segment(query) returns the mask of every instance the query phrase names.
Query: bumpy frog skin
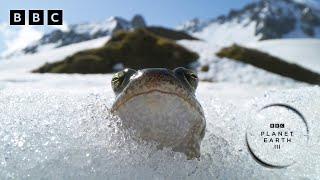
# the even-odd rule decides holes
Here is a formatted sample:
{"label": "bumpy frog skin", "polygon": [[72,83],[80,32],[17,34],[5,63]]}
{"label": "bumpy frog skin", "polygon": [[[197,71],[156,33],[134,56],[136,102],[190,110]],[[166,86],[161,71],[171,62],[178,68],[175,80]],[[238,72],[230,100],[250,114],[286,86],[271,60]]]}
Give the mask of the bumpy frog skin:
{"label": "bumpy frog skin", "polygon": [[205,128],[206,124],[204,114],[201,106],[195,97],[195,90],[198,83],[198,79],[195,73],[190,70],[183,68],[178,68],[171,70],[160,68],[154,68],[150,69],[145,69],[137,71],[130,69],[126,69],[115,74],[112,80],[112,87],[116,95],[116,99],[112,107],[111,112],[118,116],[121,120],[124,126],[133,129],[137,134],[139,138],[148,141],[154,141],[159,143],[159,147],[170,147],[175,151],[185,153],[189,159],[195,158],[200,156],[200,144],[205,132]]}

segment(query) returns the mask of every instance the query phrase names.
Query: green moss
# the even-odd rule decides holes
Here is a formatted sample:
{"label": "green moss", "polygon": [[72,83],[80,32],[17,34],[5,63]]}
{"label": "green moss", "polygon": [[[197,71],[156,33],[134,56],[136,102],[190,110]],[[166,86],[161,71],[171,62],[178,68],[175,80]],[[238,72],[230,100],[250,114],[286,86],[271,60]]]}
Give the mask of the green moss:
{"label": "green moss", "polygon": [[184,40],[182,39],[191,40],[200,40],[182,31],[178,31],[169,29],[162,27],[151,26],[146,28],[149,32],[151,32],[156,35],[167,38],[167,39],[176,40]]}
{"label": "green moss", "polygon": [[224,57],[249,64],[268,71],[274,73],[300,81],[312,84],[320,84],[320,74],[311,71],[296,64],[289,63],[281,59],[262,52],[254,49],[246,48],[235,44],[231,46],[221,49],[216,55],[220,57]]}
{"label": "green moss", "polygon": [[139,29],[132,32],[117,32],[103,47],[79,52],[59,62],[48,64],[46,64],[38,69],[34,70],[34,72],[45,73],[45,72],[58,73],[109,73],[113,71],[112,67],[117,63],[121,63],[126,67],[137,69],[156,67],[160,67],[172,69],[182,65],[184,67],[198,59],[198,55],[195,53],[188,50],[169,39],[155,35],[156,34],[150,32],[145,29]]}
{"label": "green moss", "polygon": [[208,72],[210,69],[209,65],[205,65],[201,67],[200,71],[204,72]]}

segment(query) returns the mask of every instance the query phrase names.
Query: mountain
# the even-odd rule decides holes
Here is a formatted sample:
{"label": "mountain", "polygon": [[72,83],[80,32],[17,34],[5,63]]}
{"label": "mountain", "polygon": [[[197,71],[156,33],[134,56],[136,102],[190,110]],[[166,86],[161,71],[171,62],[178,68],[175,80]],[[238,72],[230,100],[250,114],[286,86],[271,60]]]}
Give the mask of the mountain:
{"label": "mountain", "polygon": [[[124,68],[140,69],[147,68],[164,68],[173,69],[179,67],[189,67],[189,63],[194,63],[199,57],[197,53],[191,51],[178,44],[172,39],[168,39],[168,32],[172,32],[161,28],[159,34],[163,33],[165,36],[156,35],[154,32],[158,32],[159,28],[150,28],[155,31],[151,31],[147,28],[141,28],[128,32],[122,31],[114,34],[106,44],[98,48],[80,51],[60,61],[52,63],[47,63],[32,72],[47,73],[77,73],[86,74],[109,73],[121,70]],[[174,39],[180,36],[173,36]],[[177,35],[175,32],[173,35]]]}
{"label": "mountain", "polygon": [[254,40],[261,40],[283,38],[320,38],[320,7],[313,3],[308,3],[308,1],[296,0],[260,0],[251,3],[239,10],[231,10],[227,15],[223,15],[207,21],[196,19],[189,21],[178,27],[179,30],[183,30],[193,34],[202,39],[212,42],[225,45],[235,42],[240,43],[245,43]]}
{"label": "mountain", "polygon": [[95,39],[102,37],[111,35],[115,32],[121,30],[128,30],[145,27],[147,26],[143,17],[139,15],[135,15],[130,22],[129,21],[119,17],[111,17],[105,21],[94,23],[86,23],[69,25],[66,31],[63,31],[58,29],[46,34],[39,40],[29,45],[23,49],[15,52],[9,55],[9,57],[14,55],[23,54],[32,54],[41,51],[49,49],[61,47],[72,44],[90,40]]}

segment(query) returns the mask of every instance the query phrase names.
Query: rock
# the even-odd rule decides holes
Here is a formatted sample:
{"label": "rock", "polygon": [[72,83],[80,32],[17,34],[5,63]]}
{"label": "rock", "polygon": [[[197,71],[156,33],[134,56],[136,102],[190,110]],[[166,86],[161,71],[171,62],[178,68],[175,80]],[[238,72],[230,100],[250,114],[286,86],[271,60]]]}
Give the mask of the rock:
{"label": "rock", "polygon": [[135,28],[143,28],[147,26],[144,19],[141,15],[136,15],[132,18],[131,23],[132,27]]}

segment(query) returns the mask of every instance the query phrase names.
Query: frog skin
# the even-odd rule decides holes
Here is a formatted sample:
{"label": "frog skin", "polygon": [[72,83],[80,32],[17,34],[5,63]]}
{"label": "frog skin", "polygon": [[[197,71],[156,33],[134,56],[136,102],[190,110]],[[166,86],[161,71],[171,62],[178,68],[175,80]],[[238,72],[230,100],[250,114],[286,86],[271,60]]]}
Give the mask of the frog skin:
{"label": "frog skin", "polygon": [[111,84],[116,97],[115,101],[112,106],[111,111],[113,114],[119,117],[124,127],[133,129],[137,137],[142,138],[143,140],[156,142],[161,147],[170,147],[173,151],[185,153],[188,159],[200,158],[200,145],[205,133],[206,122],[202,107],[195,97],[195,93],[198,83],[198,77],[192,70],[180,67],[173,70],[169,70],[164,68],[152,68],[140,70],[126,69],[117,73],[113,76]]}

